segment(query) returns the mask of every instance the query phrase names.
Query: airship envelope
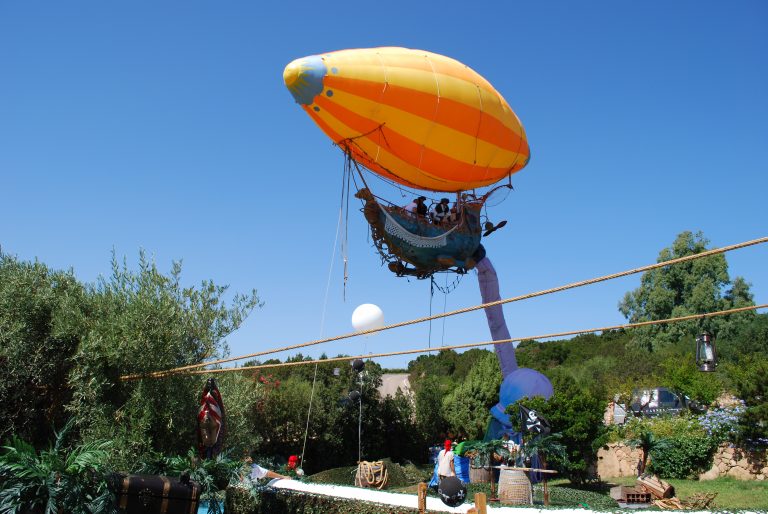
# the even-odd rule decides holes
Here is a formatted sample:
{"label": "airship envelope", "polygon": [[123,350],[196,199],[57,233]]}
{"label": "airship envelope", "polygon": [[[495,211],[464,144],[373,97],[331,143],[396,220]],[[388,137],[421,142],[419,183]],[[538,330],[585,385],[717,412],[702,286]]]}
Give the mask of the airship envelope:
{"label": "airship envelope", "polygon": [[484,78],[467,66],[453,59],[426,51],[393,47],[344,50],[296,59],[284,69],[284,81],[294,98],[328,137],[351,154],[354,160],[378,174],[404,185],[426,190],[452,192],[476,188],[493,184],[523,168],[529,160],[530,152],[525,132],[519,120],[506,101]]}

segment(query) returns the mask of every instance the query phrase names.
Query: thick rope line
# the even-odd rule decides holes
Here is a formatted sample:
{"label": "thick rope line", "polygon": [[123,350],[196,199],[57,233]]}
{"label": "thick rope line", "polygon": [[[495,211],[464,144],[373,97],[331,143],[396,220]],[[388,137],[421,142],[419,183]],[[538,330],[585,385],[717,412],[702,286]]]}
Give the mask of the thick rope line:
{"label": "thick rope line", "polygon": [[205,362],[144,374],[122,375],[119,380],[127,380],[148,377],[152,378],[172,374],[177,372],[236,361],[315,345],[402,327],[427,321],[469,312],[497,305],[519,301],[554,293],[626,276],[723,253],[734,250],[768,242],[768,237],[760,238],[691,255],[603,276],[519,296],[437,314],[367,330],[349,333],[299,344],[291,345],[241,356]]}
{"label": "thick rope line", "polygon": [[[727,315],[753,310],[768,308],[768,304],[762,304],[700,314],[650,321],[553,333],[483,342],[399,351],[383,353],[310,360],[258,365],[243,367],[223,368],[208,370],[194,370],[177,372],[173,374],[198,375],[259,370],[267,368],[277,368],[313,364],[328,363],[345,361],[349,362],[355,359],[369,359],[411,354],[471,348],[499,344],[505,344],[527,340],[536,340],[577,335],[602,331],[637,328],[645,326],[656,325]],[[159,376],[150,378],[163,378]]]}

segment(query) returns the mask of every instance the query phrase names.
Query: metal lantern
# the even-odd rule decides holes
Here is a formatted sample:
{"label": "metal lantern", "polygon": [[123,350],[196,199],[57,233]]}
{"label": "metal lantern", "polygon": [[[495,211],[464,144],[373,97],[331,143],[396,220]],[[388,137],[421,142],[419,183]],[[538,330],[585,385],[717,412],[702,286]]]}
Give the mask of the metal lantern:
{"label": "metal lantern", "polygon": [[714,339],[713,335],[705,331],[696,338],[696,363],[700,371],[705,372],[714,372],[717,365],[717,357]]}

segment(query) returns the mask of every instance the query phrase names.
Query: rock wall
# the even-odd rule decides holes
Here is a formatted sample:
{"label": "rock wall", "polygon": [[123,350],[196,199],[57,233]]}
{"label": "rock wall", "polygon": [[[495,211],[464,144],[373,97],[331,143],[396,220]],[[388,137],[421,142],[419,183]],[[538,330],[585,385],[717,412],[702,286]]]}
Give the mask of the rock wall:
{"label": "rock wall", "polygon": [[621,443],[611,443],[607,445],[607,449],[602,448],[598,451],[597,458],[597,473],[601,478],[614,477],[618,477],[637,476],[637,470],[641,452],[639,449],[634,449]]}
{"label": "rock wall", "polygon": [[[750,452],[737,448],[726,443],[718,447],[713,458],[713,464],[710,470],[700,475],[699,480],[708,480],[727,476],[742,480],[768,480],[768,449],[761,452]],[[639,449],[633,449],[621,443],[612,443],[607,445],[607,449],[599,449],[598,454],[597,472],[601,478],[635,476],[641,453]]]}
{"label": "rock wall", "polygon": [[764,480],[768,479],[768,449],[761,452],[751,452],[732,447],[727,442],[719,447],[714,456],[712,468],[699,476],[699,480],[709,480],[724,476],[727,476],[742,480]]}

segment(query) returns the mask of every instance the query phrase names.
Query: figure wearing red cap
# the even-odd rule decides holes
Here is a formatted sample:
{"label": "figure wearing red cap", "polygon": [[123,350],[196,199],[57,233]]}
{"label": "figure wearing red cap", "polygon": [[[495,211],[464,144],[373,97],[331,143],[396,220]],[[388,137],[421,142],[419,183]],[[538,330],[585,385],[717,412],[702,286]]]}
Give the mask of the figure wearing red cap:
{"label": "figure wearing red cap", "polygon": [[456,476],[454,466],[454,454],[452,450],[452,442],[447,438],[444,443],[444,448],[438,455],[438,476],[440,480],[446,477]]}

